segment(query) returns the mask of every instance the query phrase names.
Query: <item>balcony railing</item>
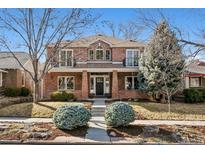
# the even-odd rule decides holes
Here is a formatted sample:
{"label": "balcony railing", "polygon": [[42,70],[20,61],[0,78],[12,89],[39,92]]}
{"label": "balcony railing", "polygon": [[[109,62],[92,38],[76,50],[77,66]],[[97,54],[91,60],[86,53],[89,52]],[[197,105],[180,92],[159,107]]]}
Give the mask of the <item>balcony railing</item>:
{"label": "balcony railing", "polygon": [[139,66],[138,65],[138,57],[134,57],[136,58],[125,58],[123,61],[124,66],[129,67]]}

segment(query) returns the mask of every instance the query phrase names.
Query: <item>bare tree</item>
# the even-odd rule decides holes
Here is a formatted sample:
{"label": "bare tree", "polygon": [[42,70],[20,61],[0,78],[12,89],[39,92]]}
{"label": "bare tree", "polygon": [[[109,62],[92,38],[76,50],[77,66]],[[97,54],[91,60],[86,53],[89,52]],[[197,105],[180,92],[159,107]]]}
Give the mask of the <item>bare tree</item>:
{"label": "bare tree", "polygon": [[[186,48],[186,57],[189,58],[193,58],[197,56],[201,51],[205,51],[205,28],[202,24],[201,27],[203,28],[196,29],[194,30],[193,35],[197,36],[198,40],[199,41],[194,40],[189,37],[191,35],[189,35],[191,31],[187,32],[182,28],[181,28],[174,24],[174,19],[171,20],[171,17],[167,14],[165,13],[164,9],[152,9],[148,10],[142,9],[137,9],[135,10],[136,18],[136,24],[144,26],[144,31],[151,31],[146,33],[152,33],[156,28],[160,21],[165,21],[169,24],[171,28],[176,34],[178,40],[181,45]],[[204,11],[200,11],[198,14],[194,13],[192,13],[196,16],[200,16],[202,21],[203,20],[204,20],[205,15]],[[148,38],[149,40],[149,35]]]}
{"label": "bare tree", "polygon": [[[78,9],[66,9],[64,10],[52,9],[3,9],[0,16],[0,20],[1,28],[5,31],[5,35],[1,36],[0,41],[0,46],[9,51],[18,62],[22,69],[28,73],[31,77],[34,83],[33,98],[33,102],[37,103],[39,100],[39,89],[40,83],[42,79],[51,68],[58,62],[54,60],[58,54],[59,50],[66,47],[69,43],[63,45],[63,41],[68,35],[71,40],[70,42],[80,36],[85,28],[85,27],[94,22],[97,19],[91,15],[88,10]],[[18,38],[20,42],[16,47],[24,48],[28,52],[30,59],[32,63],[33,71],[31,71],[24,67],[16,56],[13,52],[12,48],[13,46],[12,41],[17,41]],[[47,49],[51,43],[52,45],[52,49],[51,54],[47,55]],[[44,62],[43,70],[39,71],[39,63],[43,60]],[[11,39],[11,35],[13,36]],[[14,39],[14,35],[16,38]]]}
{"label": "bare tree", "polygon": [[111,32],[113,37],[117,37],[122,38],[128,40],[139,40],[139,37],[142,32],[143,32],[144,26],[139,25],[135,23],[136,22],[131,20],[127,22],[126,23],[122,22],[118,24],[114,23],[116,22],[111,21],[107,20],[109,21],[104,21],[102,22],[104,26],[108,28]]}

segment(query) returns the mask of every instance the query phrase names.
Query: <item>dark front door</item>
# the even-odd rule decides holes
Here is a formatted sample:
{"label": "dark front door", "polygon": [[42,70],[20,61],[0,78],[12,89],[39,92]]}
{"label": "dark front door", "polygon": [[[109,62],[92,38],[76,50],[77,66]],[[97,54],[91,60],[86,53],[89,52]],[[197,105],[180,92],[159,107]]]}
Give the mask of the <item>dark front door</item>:
{"label": "dark front door", "polygon": [[96,77],[96,95],[103,95],[104,93],[104,78],[102,77]]}

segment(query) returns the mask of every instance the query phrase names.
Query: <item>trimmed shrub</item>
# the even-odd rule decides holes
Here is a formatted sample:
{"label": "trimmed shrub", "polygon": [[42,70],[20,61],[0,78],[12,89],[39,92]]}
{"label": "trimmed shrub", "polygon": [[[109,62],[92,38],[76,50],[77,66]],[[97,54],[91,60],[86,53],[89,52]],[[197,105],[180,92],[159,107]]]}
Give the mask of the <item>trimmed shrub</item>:
{"label": "trimmed shrub", "polygon": [[71,130],[75,128],[87,125],[87,124],[91,117],[91,115],[90,111],[83,106],[81,105],[73,105],[69,106],[63,106],[57,109],[53,115],[53,121],[56,126],[60,129]]}
{"label": "trimmed shrub", "polygon": [[21,90],[21,94],[20,95],[25,97],[29,95],[30,94],[30,90],[28,88],[24,87],[22,87]]}
{"label": "trimmed shrub", "polygon": [[135,119],[135,113],[132,107],[129,105],[125,103],[121,102],[117,102],[115,103],[114,103],[108,106],[105,111],[105,120],[107,125],[115,127],[122,126],[127,126],[131,121],[132,123]]}
{"label": "trimmed shrub", "polygon": [[6,88],[4,92],[4,95],[10,97],[16,97],[21,95],[21,89],[19,88]]}
{"label": "trimmed shrub", "polygon": [[201,89],[192,88],[188,89],[184,89],[183,93],[185,98],[185,102],[190,103],[192,103],[205,102],[205,89]]}
{"label": "trimmed shrub", "polygon": [[51,95],[51,99],[55,101],[67,101],[71,100],[75,98],[74,95],[75,94],[64,92],[66,91],[61,92],[57,91],[55,93],[54,91]]}
{"label": "trimmed shrub", "polygon": [[73,93],[68,93],[68,100],[72,100],[76,98],[75,97]]}

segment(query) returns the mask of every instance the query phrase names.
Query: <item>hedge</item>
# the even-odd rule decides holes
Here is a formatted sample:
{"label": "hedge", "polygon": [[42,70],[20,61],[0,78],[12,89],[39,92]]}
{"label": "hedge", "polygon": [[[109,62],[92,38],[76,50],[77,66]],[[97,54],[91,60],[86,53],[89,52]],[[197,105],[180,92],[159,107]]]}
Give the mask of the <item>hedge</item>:
{"label": "hedge", "polygon": [[15,87],[13,88],[9,87],[11,88],[6,88],[4,92],[4,95],[9,97],[13,97],[24,96],[25,97],[29,95],[30,94],[30,90],[29,89],[25,87],[17,88]]}
{"label": "hedge", "polygon": [[190,103],[194,103],[205,102],[205,88],[198,88],[200,89],[196,88],[192,88],[188,89],[184,89],[183,93],[185,97],[185,102]]}
{"label": "hedge", "polygon": [[53,92],[51,95],[51,99],[55,101],[69,101],[75,99],[75,97],[73,93],[68,93],[64,91],[63,92],[55,91],[57,92]]}

